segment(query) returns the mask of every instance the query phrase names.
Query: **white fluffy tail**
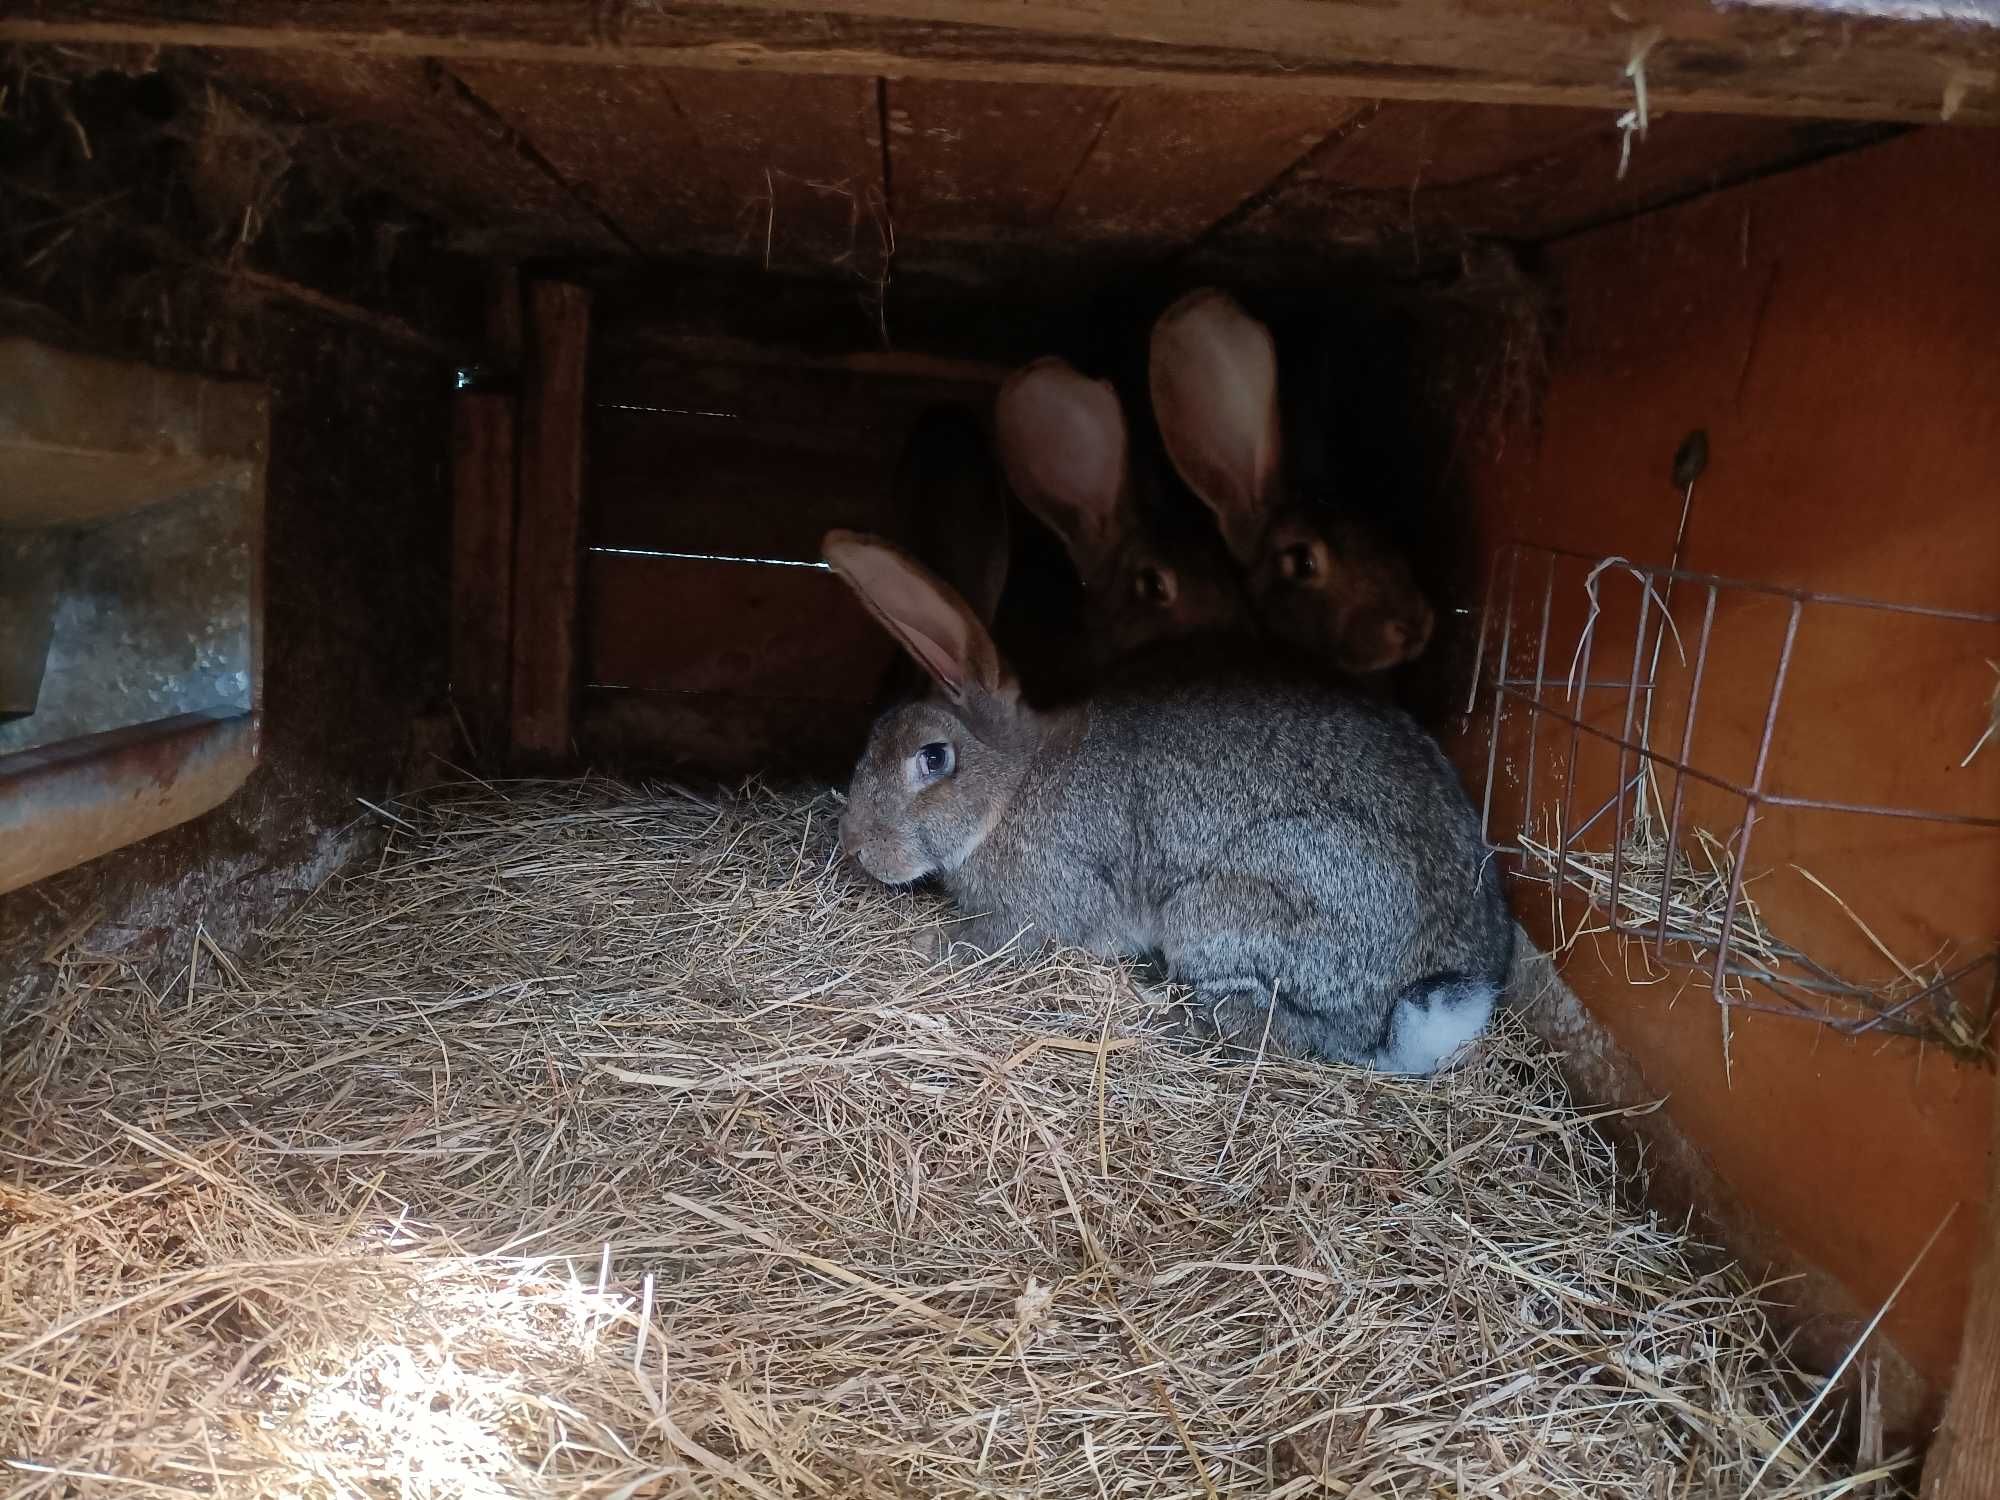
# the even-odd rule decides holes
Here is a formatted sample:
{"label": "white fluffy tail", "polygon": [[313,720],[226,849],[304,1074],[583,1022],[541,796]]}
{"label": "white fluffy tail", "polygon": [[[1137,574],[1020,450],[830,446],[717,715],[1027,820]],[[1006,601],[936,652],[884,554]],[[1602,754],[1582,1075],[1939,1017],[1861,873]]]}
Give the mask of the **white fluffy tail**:
{"label": "white fluffy tail", "polygon": [[1408,1075],[1430,1075],[1485,1031],[1500,993],[1500,986],[1491,980],[1457,979],[1438,984],[1419,994],[1400,997],[1391,1013],[1384,1043],[1377,1050],[1371,1064],[1379,1071]]}

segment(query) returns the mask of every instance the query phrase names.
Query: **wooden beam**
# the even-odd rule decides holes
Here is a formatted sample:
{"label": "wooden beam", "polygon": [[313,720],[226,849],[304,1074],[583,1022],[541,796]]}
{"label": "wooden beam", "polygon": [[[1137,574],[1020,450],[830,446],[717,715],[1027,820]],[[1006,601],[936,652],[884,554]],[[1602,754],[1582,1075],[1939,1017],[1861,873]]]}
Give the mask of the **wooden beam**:
{"label": "wooden beam", "polygon": [[2000,1088],[1995,1088],[1990,1143],[1988,1191],[1982,1233],[1957,1368],[1943,1418],[1923,1470],[1921,1500],[1985,1500],[2000,1493]]}
{"label": "wooden beam", "polygon": [[460,391],[453,400],[453,542],[451,585],[450,666],[452,695],[481,759],[492,757],[508,743],[512,664],[516,483],[515,397],[502,391]]}
{"label": "wooden beam", "polygon": [[554,762],[568,758],[572,750],[572,721],[577,680],[578,602],[586,425],[586,389],[590,296],[584,288],[563,283],[539,282],[529,290],[525,382],[522,402],[518,509],[514,578],[513,678],[511,715],[514,752],[527,761]]}
{"label": "wooden beam", "polygon": [[1238,0],[1218,6],[1135,0],[759,0],[729,6],[673,0],[610,7],[557,0],[238,0],[29,0],[0,24],[0,41],[188,46],[490,60],[589,62],[945,78],[1332,94],[1340,96],[1566,104],[1621,111],[1637,102],[1629,66],[1641,55],[1652,109],[2000,125],[2000,7],[1982,0],[1979,21],[1867,15],[1849,0],[1754,0],[1724,7],[1705,0],[1630,0],[1626,5],[1578,8],[1571,0],[1405,0],[1336,5],[1314,0]]}

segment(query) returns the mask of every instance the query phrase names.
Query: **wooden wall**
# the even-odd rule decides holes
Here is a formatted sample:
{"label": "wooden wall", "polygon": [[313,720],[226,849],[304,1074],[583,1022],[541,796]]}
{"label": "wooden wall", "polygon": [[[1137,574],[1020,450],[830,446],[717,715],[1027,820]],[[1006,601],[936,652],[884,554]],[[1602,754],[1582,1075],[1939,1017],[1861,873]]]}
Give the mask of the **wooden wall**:
{"label": "wooden wall", "polygon": [[[1743,579],[1969,611],[2000,609],[2000,136],[1926,132],[1557,243],[1548,256],[1564,309],[1538,441],[1516,441],[1472,479],[1480,547],[1515,538],[1663,564],[1671,553],[1683,498],[1670,481],[1671,457],[1689,429],[1706,428],[1713,456],[1691,502],[1685,566]],[[1831,1311],[1873,1312],[1956,1204],[1957,1211],[1882,1326],[1932,1398],[1952,1375],[1984,1193],[1993,1073],[1910,1039],[1849,1038],[1800,1020],[1734,1013],[1728,1036],[1705,983],[1665,974],[1602,934],[1571,949],[1564,975],[1633,1066],[1628,1091],[1667,1099],[1661,1118],[1713,1173],[1713,1190],[1683,1182],[1698,1209],[1729,1201],[1723,1229],[1754,1257],[1775,1243],[1832,1279]],[[1959,765],[1988,721],[2000,635],[1994,628],[1813,606],[1803,613],[1767,783],[1795,794],[2000,816],[2000,748]],[[1759,825],[1745,871],[1771,928],[1848,975],[1895,977],[1861,921],[1902,961],[1918,965],[1943,947],[1967,959],[2000,935],[2000,832],[1774,808]],[[1734,780],[1749,780],[1787,604],[1725,593],[1719,606],[1692,758]],[[1570,736],[1541,730],[1534,808],[1523,809],[1526,743],[1518,711],[1502,733],[1495,835],[1549,819]],[[1593,678],[1630,671],[1637,585],[1615,570],[1603,576]],[[1585,609],[1583,565],[1559,576],[1548,651],[1553,676],[1566,675]],[[1689,824],[1732,835],[1743,802],[1702,789],[1687,803]],[[1582,752],[1578,812],[1595,807],[1616,781],[1615,752]],[[1668,643],[1664,719],[1677,741],[1688,672]],[[1548,942],[1555,924],[1545,887],[1525,886],[1517,902],[1533,934]],[[1489,701],[1458,748],[1471,780],[1484,782]],[[1581,717],[1617,732],[1624,694],[1583,692]],[[1675,621],[1691,655],[1703,613],[1697,589],[1675,596]],[[1985,977],[1963,997],[1971,1009],[1991,1003]],[[1854,915],[1799,875],[1818,875]]]}
{"label": "wooden wall", "polygon": [[906,518],[897,513],[896,469],[910,426],[930,403],[983,407],[991,388],[980,383],[824,368],[785,368],[611,353],[602,360],[591,385],[581,593],[579,741],[586,753],[628,762],[675,761],[717,773],[844,772],[875,710],[894,651],[889,638],[819,561],[820,538],[835,526],[903,536]]}

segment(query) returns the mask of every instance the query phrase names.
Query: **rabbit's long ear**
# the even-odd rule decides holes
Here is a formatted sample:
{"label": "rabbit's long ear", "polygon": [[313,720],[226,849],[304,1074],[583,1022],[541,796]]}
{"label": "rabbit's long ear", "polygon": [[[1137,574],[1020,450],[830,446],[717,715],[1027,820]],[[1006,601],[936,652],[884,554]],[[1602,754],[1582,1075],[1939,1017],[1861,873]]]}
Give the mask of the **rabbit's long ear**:
{"label": "rabbit's long ear", "polygon": [[1278,495],[1282,460],[1276,353],[1270,331],[1224,292],[1206,288],[1183,297],[1157,319],[1151,335],[1149,381],[1156,419],[1166,448],[1179,475],[1216,516],[1227,543],[1240,562],[1251,561]]}
{"label": "rabbit's long ear", "polygon": [[996,400],[995,423],[1002,462],[1011,487],[1029,509],[1062,539],[1079,573],[1088,579],[1117,546],[1133,524],[1127,493],[1127,430],[1119,399],[1109,383],[1084,377],[1064,360],[1049,356],[1021,368],[1005,382]]}
{"label": "rabbit's long ear", "polygon": [[986,699],[1010,699],[1016,690],[1013,676],[985,627],[959,594],[916,560],[884,540],[844,530],[829,531],[822,543],[822,557],[953,703],[964,707]]}

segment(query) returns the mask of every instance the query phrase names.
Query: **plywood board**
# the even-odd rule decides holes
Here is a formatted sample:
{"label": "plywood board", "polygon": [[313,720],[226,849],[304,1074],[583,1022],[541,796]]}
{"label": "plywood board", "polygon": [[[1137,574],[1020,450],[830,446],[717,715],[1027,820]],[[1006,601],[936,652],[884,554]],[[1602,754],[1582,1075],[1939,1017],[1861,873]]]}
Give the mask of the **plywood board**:
{"label": "plywood board", "polygon": [[519,148],[502,126],[459,97],[449,77],[420,59],[235,51],[210,55],[214,71],[234,88],[248,86],[291,107],[311,121],[336,123],[348,152],[365,164],[384,185],[493,243],[522,251],[558,245],[611,253],[625,248],[561,181]]}
{"label": "plywood board", "polygon": [[605,10],[554,0],[318,0],[311,6],[206,0],[34,0],[0,23],[0,41],[226,46],[507,60],[619,62],[1077,84],[1164,84],[1362,97],[1561,103],[1622,110],[1633,99],[1628,67],[1643,57],[1652,98],[1661,108],[1870,119],[2000,121],[2000,35],[1952,14],[1863,15],[1828,3],[1717,8],[1703,0],[1655,0],[1639,13],[1581,11],[1567,0],[1407,0],[1395,5],[1326,5],[1303,0],[1240,0],[1226,7],[1136,0],[827,0],[809,6],[727,6],[672,0]]}

